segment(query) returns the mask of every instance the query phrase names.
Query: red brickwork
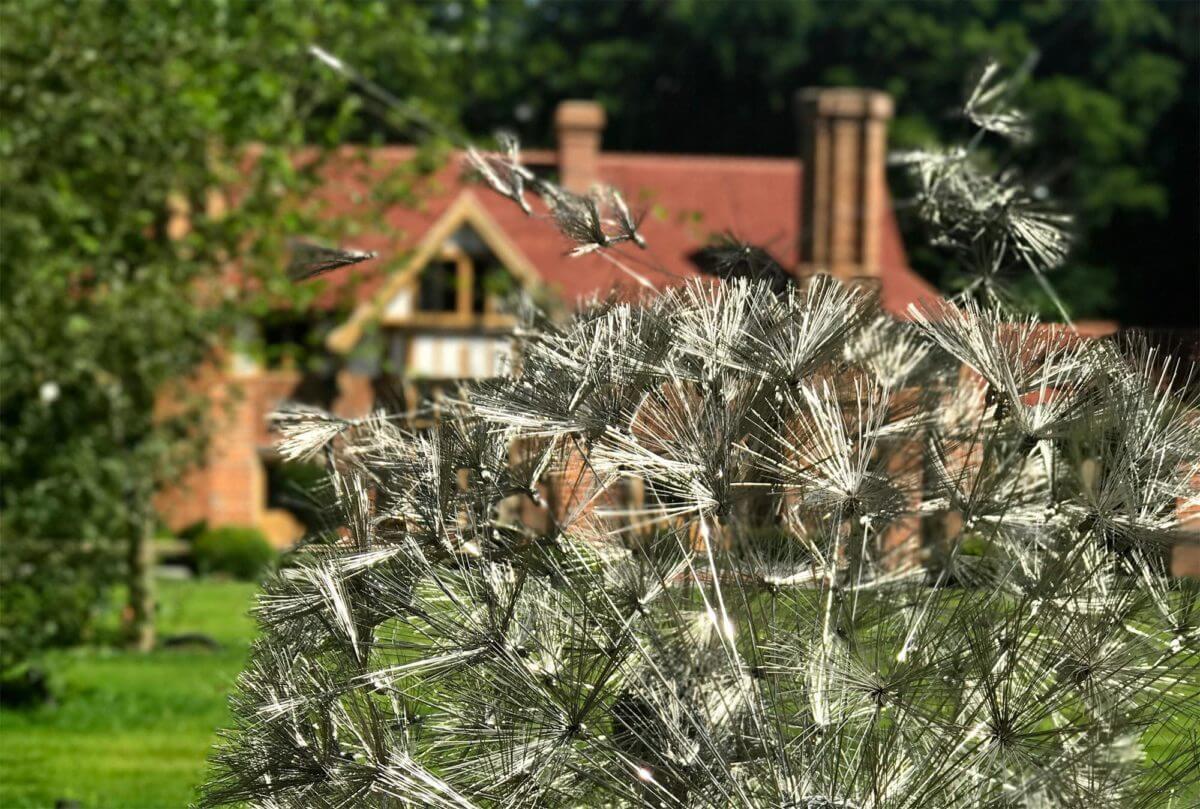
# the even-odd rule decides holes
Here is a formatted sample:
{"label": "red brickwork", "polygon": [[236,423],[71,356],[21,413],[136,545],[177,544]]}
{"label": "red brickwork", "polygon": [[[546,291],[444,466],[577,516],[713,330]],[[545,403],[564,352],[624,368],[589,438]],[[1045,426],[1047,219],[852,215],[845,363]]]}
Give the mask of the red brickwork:
{"label": "red brickwork", "polygon": [[[1190,503],[1184,500],[1179,501],[1179,515],[1184,532],[1180,542],[1173,548],[1172,561],[1172,573],[1177,576],[1200,577],[1200,498],[1193,498]],[[1200,474],[1193,477],[1192,484],[1194,491],[1200,492]]]}
{"label": "red brickwork", "polygon": [[267,427],[267,417],[272,410],[295,390],[300,376],[294,372],[253,372],[240,374],[224,373],[210,366],[197,375],[193,388],[207,397],[210,404],[211,431],[204,465],[185,475],[178,485],[162,491],[156,499],[156,507],[170,528],[178,530],[203,521],[212,527],[224,525],[261,526],[266,508],[266,478],[260,452],[272,442]]}
{"label": "red brickwork", "polygon": [[561,183],[568,190],[577,193],[585,193],[599,178],[599,158],[602,134],[605,123],[605,111],[599,104],[589,101],[565,101],[558,106],[555,117],[558,145],[558,161]]}
{"label": "red brickwork", "polygon": [[881,273],[881,222],[885,218],[886,196],[885,175],[887,121],[892,117],[893,103],[886,93],[854,88],[808,88],[798,92],[796,108],[800,136],[801,178],[801,200],[800,259],[802,271],[828,273],[845,280],[859,277],[878,278]]}

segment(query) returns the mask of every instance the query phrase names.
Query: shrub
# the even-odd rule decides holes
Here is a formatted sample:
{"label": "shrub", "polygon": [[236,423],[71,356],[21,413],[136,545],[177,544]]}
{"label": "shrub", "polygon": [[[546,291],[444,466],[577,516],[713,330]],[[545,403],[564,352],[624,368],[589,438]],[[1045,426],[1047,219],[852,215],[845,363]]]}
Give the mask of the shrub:
{"label": "shrub", "polygon": [[47,539],[31,539],[6,534],[0,542],[0,678],[6,677],[45,649],[77,643],[84,638],[89,629],[92,618],[101,605],[116,562],[109,554],[91,548],[84,542]]}
{"label": "shrub", "polygon": [[270,544],[261,531],[253,527],[225,526],[205,531],[195,540],[193,551],[198,571],[203,574],[221,573],[243,580],[254,580],[260,577],[270,566],[277,556],[277,552]]}

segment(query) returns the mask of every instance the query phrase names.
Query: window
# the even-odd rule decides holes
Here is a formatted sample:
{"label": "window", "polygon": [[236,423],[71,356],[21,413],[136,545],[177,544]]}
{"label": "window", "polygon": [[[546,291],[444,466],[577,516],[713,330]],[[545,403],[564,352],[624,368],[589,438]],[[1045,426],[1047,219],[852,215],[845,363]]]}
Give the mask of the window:
{"label": "window", "polygon": [[497,311],[502,303],[515,292],[512,276],[498,263],[493,260],[476,263],[474,267],[472,289],[472,311],[476,314]]}
{"label": "window", "polygon": [[419,274],[416,295],[417,310],[426,315],[451,316],[460,320],[477,320],[487,316],[500,313],[504,302],[514,294],[516,288],[511,275],[473,230],[464,226],[446,241],[437,258],[425,266]]}
{"label": "window", "polygon": [[452,313],[458,311],[459,265],[456,261],[441,260],[429,263],[421,272],[419,290],[419,307],[422,312]]}

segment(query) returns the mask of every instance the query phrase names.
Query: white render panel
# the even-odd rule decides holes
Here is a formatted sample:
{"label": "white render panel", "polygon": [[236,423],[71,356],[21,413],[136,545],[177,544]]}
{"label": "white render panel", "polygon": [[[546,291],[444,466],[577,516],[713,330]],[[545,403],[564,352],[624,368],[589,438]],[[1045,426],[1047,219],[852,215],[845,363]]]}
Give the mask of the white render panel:
{"label": "white render panel", "polygon": [[411,338],[410,364],[407,370],[410,374],[422,376],[434,376],[438,367],[440,351],[439,342],[441,338],[422,335],[416,335]]}
{"label": "white render panel", "polygon": [[493,359],[493,351],[490,340],[477,338],[468,340],[467,353],[466,373],[473,378],[489,376]]}
{"label": "white render panel", "polygon": [[468,339],[468,358],[466,371],[469,376],[474,378],[495,376],[500,372],[503,358],[508,354],[508,342],[502,338],[490,337],[477,337]]}
{"label": "white render panel", "polygon": [[385,308],[385,318],[389,320],[397,320],[407,318],[412,314],[413,307],[412,303],[413,295],[411,288],[407,287],[400,290],[387,304]]}
{"label": "white render panel", "polygon": [[438,376],[450,378],[457,378],[462,376],[462,339],[455,337],[442,338],[440,346],[439,366],[441,370]]}
{"label": "white render panel", "polygon": [[409,341],[410,349],[407,373],[413,376],[445,379],[490,377],[501,372],[510,351],[508,341],[503,337],[418,334],[412,336]]}

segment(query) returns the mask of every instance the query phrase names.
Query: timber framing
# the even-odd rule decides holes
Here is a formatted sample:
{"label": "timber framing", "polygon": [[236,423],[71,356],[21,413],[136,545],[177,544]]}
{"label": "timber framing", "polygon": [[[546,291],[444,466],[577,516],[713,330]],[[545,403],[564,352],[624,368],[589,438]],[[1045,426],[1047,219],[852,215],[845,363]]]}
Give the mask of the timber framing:
{"label": "timber framing", "polygon": [[[470,190],[460,194],[441,217],[429,230],[402,267],[393,274],[373,297],[359,304],[346,322],[331,332],[326,340],[327,347],[335,353],[347,354],[358,344],[368,323],[379,322],[391,326],[406,325],[432,328],[461,329],[481,326],[499,328],[511,324],[511,319],[497,313],[487,312],[474,316],[459,306],[458,311],[442,313],[415,313],[403,320],[403,324],[388,320],[386,313],[388,303],[407,288],[414,287],[420,272],[433,260],[462,261],[466,258],[446,243],[464,224],[473,228],[487,247],[521,286],[530,292],[540,286],[541,280],[533,265],[508,237]],[[468,287],[459,291],[460,296],[471,294]],[[467,261],[468,279],[473,271]]]}

